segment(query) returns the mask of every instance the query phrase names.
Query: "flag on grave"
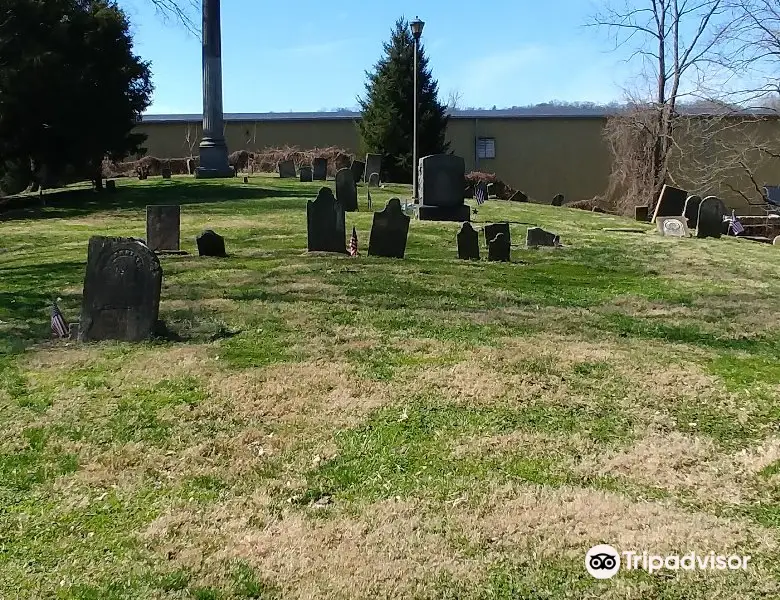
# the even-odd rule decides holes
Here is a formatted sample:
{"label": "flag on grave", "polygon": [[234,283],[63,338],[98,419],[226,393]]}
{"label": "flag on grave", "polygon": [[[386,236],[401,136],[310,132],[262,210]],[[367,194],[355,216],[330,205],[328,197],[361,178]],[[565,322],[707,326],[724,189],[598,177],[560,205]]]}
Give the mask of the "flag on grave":
{"label": "flag on grave", "polygon": [[62,314],[55,300],[52,304],[51,313],[51,326],[53,334],[54,334],[60,338],[65,338],[69,336],[69,327]]}
{"label": "flag on grave", "polygon": [[350,241],[349,246],[349,250],[348,248],[349,255],[353,257],[358,256],[358,241],[356,229],[353,225],[353,230]]}
{"label": "flag on grave", "polygon": [[735,211],[736,210],[732,210],[732,213],[730,227],[731,230],[735,236],[744,233],[745,230],[743,226],[736,216]]}

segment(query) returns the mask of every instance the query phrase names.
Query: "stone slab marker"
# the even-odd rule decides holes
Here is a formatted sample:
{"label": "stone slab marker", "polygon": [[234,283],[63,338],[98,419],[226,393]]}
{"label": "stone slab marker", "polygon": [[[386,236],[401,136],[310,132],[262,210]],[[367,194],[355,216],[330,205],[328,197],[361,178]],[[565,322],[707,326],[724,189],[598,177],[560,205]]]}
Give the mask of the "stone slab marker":
{"label": "stone slab marker", "polygon": [[180,205],[152,205],[147,207],[146,245],[153,251],[165,251],[178,252],[180,249]]}
{"label": "stone slab marker", "polygon": [[697,228],[698,222],[698,213],[702,198],[696,195],[691,195],[686,200],[684,208],[683,215],[687,220],[687,225],[689,229],[693,229]]}
{"label": "stone slab marker", "polygon": [[140,341],[150,338],[153,334],[158,320],[162,278],[162,268],[154,252],[140,241],[130,238],[91,237],[89,243],[88,256],[79,326],[79,340],[84,341],[119,340],[126,341]]}
{"label": "stone slab marker", "polygon": [[296,178],[296,171],[295,164],[293,160],[285,160],[278,163],[279,178]]}
{"label": "stone slab marker", "polygon": [[327,180],[328,159],[319,157],[314,159],[312,164],[313,172],[313,180],[323,181]]}
{"label": "stone slab marker", "polygon": [[470,222],[465,222],[462,226],[457,236],[458,255],[459,259],[470,260],[480,260],[479,237],[477,231],[474,230]]}
{"label": "stone slab marker", "polygon": [[307,229],[308,251],[312,252],[316,251],[331,252],[346,254],[345,214],[342,206],[335,198],[331,189],[323,186],[320,190],[316,199],[307,203]]}
{"label": "stone slab marker", "polygon": [[688,197],[687,191],[667,185],[664,185],[661,192],[658,203],[656,205],[652,220],[653,224],[657,217],[666,216],[682,216],[684,213],[686,201]]}
{"label": "stone slab marker", "polygon": [[488,243],[488,260],[496,262],[510,262],[511,256],[511,245],[507,236],[502,232],[498,232]]}
{"label": "stone slab marker", "polygon": [[526,244],[527,248],[540,247],[556,247],[560,245],[560,239],[558,235],[554,233],[545,231],[544,229],[537,227],[533,227],[527,229]]}
{"label": "stone slab marker", "polygon": [[410,219],[402,210],[400,200],[393,197],[388,203],[383,211],[374,213],[368,252],[369,256],[376,256],[394,258],[404,258],[408,235]]}
{"label": "stone slab marker", "polygon": [[196,237],[196,244],[199,252],[199,256],[218,257],[226,257],[225,241],[223,237],[209,229],[204,231]]}
{"label": "stone slab marker", "polygon": [[657,229],[664,237],[689,237],[690,233],[685,221],[685,217],[658,217],[656,220]]}
{"label": "stone slab marker", "polygon": [[503,233],[507,241],[511,244],[511,239],[509,223],[492,223],[484,226],[484,233],[486,246],[489,246],[489,242],[495,238],[498,233]]}
{"label": "stone slab marker", "polygon": [[382,155],[370,153],[366,155],[364,176],[367,180],[372,174],[376,173],[378,177],[376,185],[378,186],[381,178],[382,158]]}
{"label": "stone slab marker", "polygon": [[640,205],[635,207],[635,220],[642,222],[647,222],[649,218],[649,206],[644,205]]}
{"label": "stone slab marker", "polygon": [[696,238],[708,238],[706,237],[720,238],[723,233],[723,220],[727,213],[727,209],[723,201],[714,196],[710,196],[701,201],[699,208]]}
{"label": "stone slab marker", "polygon": [[300,178],[300,182],[313,182],[313,172],[312,167],[308,166],[301,166],[299,173]]}
{"label": "stone slab marker", "polygon": [[352,172],[356,183],[362,181],[364,176],[366,167],[366,163],[362,161],[357,160],[353,160],[351,164],[350,168]]}
{"label": "stone slab marker", "polygon": [[351,169],[347,168],[343,168],[338,171],[335,178],[336,190],[336,197],[338,201],[343,207],[345,212],[353,212],[358,210],[357,186]]}

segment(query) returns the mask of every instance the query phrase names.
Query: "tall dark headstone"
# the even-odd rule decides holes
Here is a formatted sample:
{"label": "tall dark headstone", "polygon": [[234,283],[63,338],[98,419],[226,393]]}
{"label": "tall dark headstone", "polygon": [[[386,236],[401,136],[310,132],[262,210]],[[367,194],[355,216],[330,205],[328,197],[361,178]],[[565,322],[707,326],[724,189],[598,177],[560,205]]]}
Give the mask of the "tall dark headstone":
{"label": "tall dark headstone", "polygon": [[300,182],[313,182],[313,174],[312,167],[308,166],[301,166],[299,172]]}
{"label": "tall dark headstone", "polygon": [[418,211],[418,215],[421,220],[457,221],[470,221],[470,209],[465,203],[465,160],[461,157],[444,154],[425,156],[419,160],[418,171],[418,180],[420,205]]}
{"label": "tall dark headstone", "polygon": [[342,253],[346,255],[345,226],[345,214],[342,206],[335,198],[331,189],[323,186],[320,190],[316,199],[307,203],[307,227],[308,251],[312,252],[317,251]]}
{"label": "tall dark headstone", "polygon": [[377,181],[376,185],[378,186],[381,178],[382,159],[382,155],[369,153],[366,157],[365,164],[366,164],[364,174],[365,179],[368,180],[371,175],[375,173],[377,174]]}
{"label": "tall dark headstone", "polygon": [[667,185],[664,185],[662,189],[661,194],[655,208],[652,221],[654,223],[657,217],[666,216],[682,216],[685,208],[685,203],[688,197],[687,191]]}
{"label": "tall dark headstone", "polygon": [[647,222],[649,218],[649,206],[645,205],[635,206],[635,220],[642,222]]}
{"label": "tall dark headstone", "polygon": [[499,232],[492,239],[488,241],[488,261],[509,262],[511,257],[511,245],[509,239],[503,232]]}
{"label": "tall dark headstone", "polygon": [[706,238],[708,237],[719,238],[723,235],[724,222],[724,218],[727,214],[727,209],[723,201],[714,196],[710,196],[701,201],[699,208],[696,238]]}
{"label": "tall dark headstone", "polygon": [[696,195],[692,195],[687,198],[684,208],[683,216],[687,219],[687,225],[689,229],[693,229],[697,228],[698,222],[698,214],[700,205],[702,201],[701,197]]}
{"label": "tall dark headstone", "polygon": [[225,257],[226,255],[225,241],[223,237],[211,230],[204,230],[201,234],[196,237],[196,243],[198,250],[199,256],[218,257]]}
{"label": "tall dark headstone", "polygon": [[351,169],[343,168],[338,171],[335,178],[336,190],[336,197],[338,201],[343,207],[345,212],[353,212],[358,210],[357,187]]}
{"label": "tall dark headstone", "polygon": [[293,160],[285,160],[278,163],[279,178],[296,178],[296,171],[295,164]]}
{"label": "tall dark headstone", "polygon": [[352,172],[356,183],[357,183],[363,180],[364,175],[366,167],[366,163],[362,161],[357,160],[353,160],[351,164],[350,168]]}
{"label": "tall dark headstone", "polygon": [[464,222],[457,236],[458,258],[466,260],[480,260],[479,237],[477,231],[474,230],[470,222]]}
{"label": "tall dark headstone", "polygon": [[138,240],[128,238],[90,237],[79,329],[79,339],[83,341],[117,340],[130,341],[142,341],[153,335],[158,318],[162,279],[162,271],[158,258],[148,247]]}
{"label": "tall dark headstone", "polygon": [[197,178],[220,178],[233,177],[234,173],[229,165],[228,152],[224,137],[222,85],[220,0],[202,0],[202,57],[203,79],[203,136],[199,147],[200,165],[196,172]]}
{"label": "tall dark headstone", "polygon": [[149,205],[147,210],[146,244],[152,251],[165,251],[178,252],[180,248],[180,205]]}
{"label": "tall dark headstone", "polygon": [[410,217],[403,213],[399,198],[392,198],[388,203],[383,211],[374,213],[373,222],[370,235],[368,255],[393,258],[404,258],[409,228]]}
{"label": "tall dark headstone", "polygon": [[318,158],[313,159],[312,165],[313,169],[313,180],[324,181],[327,179],[328,162],[327,158],[318,157]]}
{"label": "tall dark headstone", "polygon": [[498,233],[504,233],[507,241],[511,244],[511,239],[509,223],[495,223],[491,224],[484,225],[484,232],[486,245],[489,245],[489,242],[495,238]]}

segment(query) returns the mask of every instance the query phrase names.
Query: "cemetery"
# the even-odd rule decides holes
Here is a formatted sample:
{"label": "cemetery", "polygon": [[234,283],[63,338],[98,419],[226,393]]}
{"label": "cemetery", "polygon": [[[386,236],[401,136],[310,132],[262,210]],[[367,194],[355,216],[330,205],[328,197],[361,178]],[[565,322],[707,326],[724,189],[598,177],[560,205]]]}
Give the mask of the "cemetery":
{"label": "cemetery", "polygon": [[[73,159],[52,176],[37,155],[0,161],[0,185],[31,183],[0,198],[0,470],[0,598],[119,599],[369,598],[452,599],[580,598],[727,599],[780,597],[780,327],[780,186],[757,186],[753,215],[740,213],[703,179],[679,183],[671,174],[639,191],[624,179],[617,204],[559,187],[552,167],[542,176],[552,193],[537,198],[490,172],[473,170],[472,159],[445,143],[446,113],[426,68],[414,72],[429,93],[419,144],[417,86],[412,120],[397,152],[379,152],[371,124],[357,123],[368,152],[348,152],[334,141],[304,151],[287,145],[261,154],[230,146],[223,112],[219,0],[203,0],[203,125],[197,157],[131,158],[135,123],[125,122],[122,144],[92,154],[72,140]],[[610,581],[590,573],[589,550],[609,543],[639,554],[749,556],[750,568],[698,570],[668,567],[661,573],[629,568]],[[423,21],[398,19],[386,49],[418,64]],[[76,2],[55,26],[94,16]],[[116,6],[101,7],[100,19],[116,19],[124,36],[129,26]],[[12,146],[0,138],[0,158]],[[148,68],[132,55],[138,74]]]}

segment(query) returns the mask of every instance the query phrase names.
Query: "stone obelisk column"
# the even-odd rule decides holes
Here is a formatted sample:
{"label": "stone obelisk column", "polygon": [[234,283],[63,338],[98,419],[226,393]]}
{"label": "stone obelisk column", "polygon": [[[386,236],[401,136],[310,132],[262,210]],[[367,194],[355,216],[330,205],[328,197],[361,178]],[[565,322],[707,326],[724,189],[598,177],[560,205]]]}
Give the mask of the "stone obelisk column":
{"label": "stone obelisk column", "polygon": [[200,145],[200,165],[196,173],[199,178],[231,177],[233,174],[228,162],[228,152],[224,137],[221,62],[221,35],[220,0],[202,0],[202,11],[203,15],[202,32],[203,101],[203,136]]}

